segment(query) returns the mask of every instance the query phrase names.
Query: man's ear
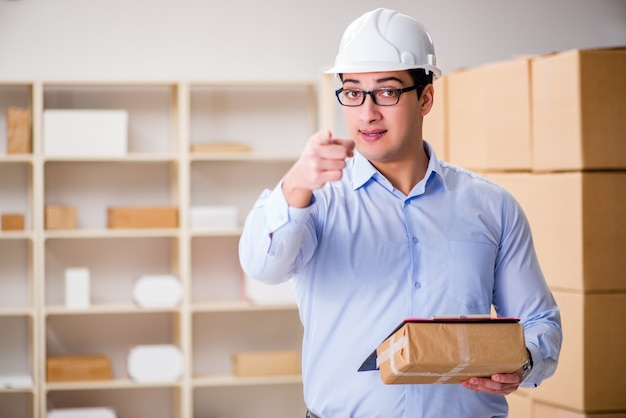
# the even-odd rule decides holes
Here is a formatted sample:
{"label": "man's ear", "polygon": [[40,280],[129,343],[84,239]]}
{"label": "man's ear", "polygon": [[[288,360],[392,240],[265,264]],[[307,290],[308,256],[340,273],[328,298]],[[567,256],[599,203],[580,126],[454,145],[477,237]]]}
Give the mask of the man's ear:
{"label": "man's ear", "polygon": [[426,116],[431,110],[434,103],[434,87],[432,83],[426,85],[423,90],[421,94],[420,101],[420,112],[422,116]]}

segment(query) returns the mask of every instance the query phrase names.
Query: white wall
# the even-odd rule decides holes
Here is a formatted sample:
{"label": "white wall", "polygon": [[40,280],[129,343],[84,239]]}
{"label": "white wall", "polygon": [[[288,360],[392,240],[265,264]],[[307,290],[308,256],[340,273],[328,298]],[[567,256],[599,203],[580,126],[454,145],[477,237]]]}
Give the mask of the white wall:
{"label": "white wall", "polygon": [[[348,23],[364,12],[382,5],[376,0],[345,1],[337,0],[259,0],[236,1],[184,0],[0,0],[0,80],[31,79],[65,80],[116,79],[247,79],[317,78],[322,69],[333,62],[341,34]],[[414,16],[429,28],[434,39],[440,65],[445,73],[461,67],[507,59],[516,54],[539,54],[574,48],[626,45],[626,0],[387,0],[385,7],[394,8]]]}

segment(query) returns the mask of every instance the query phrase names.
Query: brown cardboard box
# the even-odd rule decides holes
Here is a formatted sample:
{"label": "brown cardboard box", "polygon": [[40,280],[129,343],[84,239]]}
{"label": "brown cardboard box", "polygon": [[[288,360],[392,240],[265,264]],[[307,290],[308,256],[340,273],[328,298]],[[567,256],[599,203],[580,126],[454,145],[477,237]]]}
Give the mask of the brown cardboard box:
{"label": "brown cardboard box", "polygon": [[30,109],[27,109],[15,107],[9,107],[6,112],[7,124],[7,154],[26,154],[31,153],[31,114]]}
{"label": "brown cardboard box", "polygon": [[526,416],[532,418],[626,418],[626,412],[606,413],[597,413],[590,414],[574,411],[568,409],[556,407],[551,405],[544,404],[540,402],[534,402],[533,407],[532,414]]}
{"label": "brown cardboard box", "polygon": [[528,354],[525,345],[523,326],[517,322],[491,321],[459,322],[420,320],[405,322],[382,343],[378,347],[376,351],[378,365],[382,381],[389,384],[434,383],[459,383],[472,377],[490,376],[496,373],[509,373],[517,370],[528,361]]}
{"label": "brown cardboard box", "polygon": [[626,84],[624,80],[626,65],[626,48],[611,49],[573,50],[537,58],[532,61],[533,97],[533,169],[539,171],[621,168],[626,168],[626,99]]}
{"label": "brown cardboard box", "polygon": [[447,122],[448,118],[447,113],[447,82],[446,76],[442,76],[433,83],[435,92],[434,99],[434,103],[432,108],[428,115],[424,118],[423,125],[423,137],[433,148],[439,159],[447,160],[448,156],[447,147]]}
{"label": "brown cardboard box", "polygon": [[581,292],[553,291],[562,315],[563,343],[557,370],[554,376],[544,381],[538,388],[524,391],[535,400],[582,413],[594,413],[626,410],[626,329],[622,321],[626,316],[626,293],[586,294]]}
{"label": "brown cardboard box", "polygon": [[108,227],[113,229],[136,228],[174,228],[178,227],[178,209],[175,207],[114,207],[108,209]]}
{"label": "brown cardboard box", "polygon": [[493,63],[479,67],[454,72],[447,75],[448,143],[448,158],[450,162],[476,171],[531,169],[531,135],[530,58],[517,58],[509,61]]}
{"label": "brown cardboard box", "polygon": [[533,400],[525,394],[518,391],[507,396],[506,398],[509,408],[509,413],[508,418],[532,418]]}
{"label": "brown cardboard box", "polygon": [[24,215],[20,214],[1,214],[1,229],[4,231],[20,231],[24,230]]}
{"label": "brown cardboard box", "polygon": [[626,418],[626,413],[622,412],[610,413],[612,412],[602,413],[597,413],[589,414],[570,410],[565,408],[561,408],[539,402],[534,402],[533,407],[532,414],[527,416],[531,418]]}
{"label": "brown cardboard box", "polygon": [[241,143],[203,143],[199,144],[192,144],[190,147],[190,151],[193,153],[249,153],[252,151],[252,147],[249,145]]}
{"label": "brown cardboard box", "polygon": [[247,376],[293,375],[301,374],[301,367],[300,356],[297,351],[289,350],[278,350],[274,351],[236,352],[232,357],[234,375],[242,377]]}
{"label": "brown cardboard box", "polygon": [[78,355],[74,356],[49,356],[46,360],[46,364],[47,382],[54,382],[81,381],[102,380],[107,380],[111,379],[111,365],[110,361],[106,356],[100,355]]}
{"label": "brown cardboard box", "polygon": [[511,191],[521,204],[528,217],[532,230],[534,242],[545,277],[551,287],[557,289],[597,291],[626,291],[624,250],[626,246],[626,171],[597,172],[532,173],[488,173],[487,177]]}
{"label": "brown cardboard box", "polygon": [[533,389],[521,389],[506,397],[509,408],[509,413],[508,418],[626,418],[626,412],[588,413],[575,411],[570,408],[564,408],[557,406],[547,404],[531,398],[525,393],[520,393],[535,390]]}
{"label": "brown cardboard box", "polygon": [[77,225],[77,212],[76,208],[66,206],[54,205],[45,205],[45,229],[76,229]]}

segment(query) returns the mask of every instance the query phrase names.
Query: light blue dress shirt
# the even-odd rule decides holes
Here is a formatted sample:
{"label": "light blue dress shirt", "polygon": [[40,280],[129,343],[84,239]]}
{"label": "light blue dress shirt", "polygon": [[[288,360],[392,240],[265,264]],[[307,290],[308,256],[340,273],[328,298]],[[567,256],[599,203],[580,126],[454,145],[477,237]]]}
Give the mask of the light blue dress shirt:
{"label": "light blue dress shirt", "polygon": [[555,372],[562,339],[559,311],[538,264],[527,219],[515,199],[503,188],[473,173],[438,160],[432,148],[425,142],[429,165],[425,176],[407,196],[400,192],[363,157],[358,154],[348,160],[342,179],[316,191],[311,205],[305,208],[288,207],[279,184],[274,190],[264,190],[247,219],[239,246],[242,266],[248,275],[267,283],[275,283],[293,278],[300,315],[304,328],[302,363],[305,402],[312,411],[323,418],[481,418],[506,416],[508,409],[505,397],[469,391],[458,384],[408,385],[384,385],[377,371],[357,372],[360,365],[403,319],[409,317],[429,318],[435,315],[490,314],[492,304],[499,316],[520,318],[524,326],[527,347],[532,355],[533,367],[522,386],[535,386]]}

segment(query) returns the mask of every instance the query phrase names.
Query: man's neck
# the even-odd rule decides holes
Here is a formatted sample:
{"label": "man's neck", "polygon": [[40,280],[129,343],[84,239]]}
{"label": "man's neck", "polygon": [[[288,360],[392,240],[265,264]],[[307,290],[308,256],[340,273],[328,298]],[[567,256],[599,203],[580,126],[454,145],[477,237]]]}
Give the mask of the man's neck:
{"label": "man's neck", "polygon": [[404,160],[389,162],[372,162],[379,172],[387,178],[396,189],[408,196],[416,184],[424,178],[429,164],[429,158],[423,146],[421,146],[416,155]]}

